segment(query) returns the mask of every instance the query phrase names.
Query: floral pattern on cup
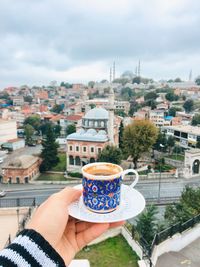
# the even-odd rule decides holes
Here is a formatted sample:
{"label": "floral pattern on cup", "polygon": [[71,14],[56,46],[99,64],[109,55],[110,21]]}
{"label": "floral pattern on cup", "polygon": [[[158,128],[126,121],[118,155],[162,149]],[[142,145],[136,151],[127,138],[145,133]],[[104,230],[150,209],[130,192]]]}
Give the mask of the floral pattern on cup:
{"label": "floral pattern on cup", "polygon": [[103,213],[111,211],[119,206],[120,200],[120,189],[122,178],[122,177],[117,178],[110,180],[95,180],[84,177],[82,181],[83,187],[83,199],[84,203],[88,208],[93,210],[94,211],[101,212]]}

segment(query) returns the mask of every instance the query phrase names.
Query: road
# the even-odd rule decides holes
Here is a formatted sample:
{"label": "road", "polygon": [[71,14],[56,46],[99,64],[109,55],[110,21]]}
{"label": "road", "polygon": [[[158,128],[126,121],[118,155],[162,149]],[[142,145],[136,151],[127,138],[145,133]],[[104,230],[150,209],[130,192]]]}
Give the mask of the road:
{"label": "road", "polygon": [[[4,199],[17,198],[36,198],[36,203],[39,204],[45,199],[52,194],[58,191],[66,186],[73,186],[78,183],[73,183],[75,184],[65,185],[33,185],[29,184],[25,185],[2,185],[2,189],[5,189],[7,192],[6,198],[5,196]],[[181,179],[179,180],[161,181],[161,191],[160,193],[161,199],[166,198],[176,198],[180,196],[185,186],[188,185],[194,187],[200,186],[200,178],[194,178],[196,179],[186,180]],[[138,191],[142,193],[147,200],[154,199],[155,201],[158,197],[158,181],[141,181],[135,187]],[[127,184],[131,184],[128,181]]]}

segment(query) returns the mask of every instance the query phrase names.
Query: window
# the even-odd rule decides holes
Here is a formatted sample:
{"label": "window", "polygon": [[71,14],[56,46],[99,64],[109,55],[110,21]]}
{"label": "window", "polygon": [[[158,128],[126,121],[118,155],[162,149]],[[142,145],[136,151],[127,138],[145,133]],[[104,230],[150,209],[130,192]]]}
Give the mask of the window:
{"label": "window", "polygon": [[69,163],[70,165],[74,165],[74,160],[73,156],[69,156]]}
{"label": "window", "polygon": [[79,158],[78,155],[75,159],[75,165],[80,166],[81,164],[80,156]]}
{"label": "window", "polygon": [[79,149],[79,146],[76,146],[76,150],[78,153]]}
{"label": "window", "polygon": [[101,148],[98,148],[98,154],[101,153]]}
{"label": "window", "polygon": [[71,145],[69,145],[69,151],[73,151],[73,146]]}
{"label": "window", "polygon": [[83,152],[86,152],[87,151],[87,147],[84,146],[83,148]]}
{"label": "window", "polygon": [[91,153],[94,153],[94,147],[91,147]]}

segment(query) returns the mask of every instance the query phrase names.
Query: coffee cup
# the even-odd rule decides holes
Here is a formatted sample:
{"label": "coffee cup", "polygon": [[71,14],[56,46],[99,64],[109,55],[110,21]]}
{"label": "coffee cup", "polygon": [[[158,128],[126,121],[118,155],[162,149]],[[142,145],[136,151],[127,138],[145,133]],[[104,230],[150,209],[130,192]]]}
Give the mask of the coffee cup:
{"label": "coffee cup", "polygon": [[130,186],[132,189],[137,183],[139,178],[138,173],[134,169],[130,169],[124,170],[118,165],[110,163],[102,162],[97,162],[88,164],[82,167],[83,180],[82,178],[83,192],[83,203],[90,211],[98,213],[109,213],[115,210],[119,207],[121,199],[121,185],[125,175],[129,173],[134,173],[136,177],[134,181]]}

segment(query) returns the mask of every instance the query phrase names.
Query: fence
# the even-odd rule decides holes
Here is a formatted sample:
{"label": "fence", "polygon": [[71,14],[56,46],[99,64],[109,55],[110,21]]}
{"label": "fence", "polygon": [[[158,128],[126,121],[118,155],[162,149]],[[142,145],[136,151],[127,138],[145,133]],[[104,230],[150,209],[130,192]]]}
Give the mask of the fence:
{"label": "fence", "polygon": [[[200,223],[200,214],[196,216],[183,223],[179,223],[175,224],[164,230],[156,234],[153,239],[152,244],[149,244],[143,237],[139,237],[138,240],[138,241],[143,249],[143,252],[144,254],[148,259],[150,263],[150,266],[153,266],[151,260],[151,256],[155,245],[158,245],[169,238],[170,237],[177,233],[181,233],[189,229],[189,228],[193,228],[196,224]],[[135,230],[133,225],[132,235],[134,238],[135,234]]]}
{"label": "fence", "polygon": [[0,199],[0,208],[9,207],[28,207],[35,206],[36,204],[36,199],[34,198],[6,198],[4,199]]}

